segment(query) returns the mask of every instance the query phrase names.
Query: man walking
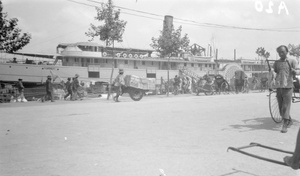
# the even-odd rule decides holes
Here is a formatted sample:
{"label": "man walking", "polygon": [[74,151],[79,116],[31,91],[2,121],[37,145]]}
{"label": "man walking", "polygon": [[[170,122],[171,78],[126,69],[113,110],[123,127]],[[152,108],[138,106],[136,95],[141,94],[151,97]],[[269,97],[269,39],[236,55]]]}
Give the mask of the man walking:
{"label": "man walking", "polygon": [[[24,102],[24,87],[22,81],[22,79],[18,79],[17,87],[18,89],[20,99],[21,97],[21,102]],[[18,102],[18,95],[16,98],[16,102]]]}
{"label": "man walking", "polygon": [[174,89],[174,95],[178,95],[180,80],[180,79],[176,74],[175,76],[173,85]]}
{"label": "man walking", "polygon": [[281,133],[286,133],[287,132],[287,128],[290,123],[290,125],[292,124],[292,120],[290,118],[290,110],[292,98],[293,90],[293,75],[298,74],[300,74],[298,64],[296,60],[291,58],[286,57],[288,53],[288,49],[286,46],[282,45],[277,48],[277,52],[280,57],[280,59],[275,61],[273,65],[274,72],[276,73],[275,83],[275,87],[277,90],[277,95],[276,95],[278,103],[280,114],[282,117],[284,121],[283,123]]}
{"label": "man walking", "polygon": [[122,86],[126,85],[125,84],[124,78],[123,73],[124,75],[124,71],[123,69],[119,69],[119,74],[115,79],[113,83],[114,87],[115,85],[116,91],[116,96],[114,97],[113,98],[114,101],[119,102],[118,97],[119,99],[119,97],[122,93]]}
{"label": "man walking", "polygon": [[73,101],[77,100],[78,94],[78,89],[80,85],[79,82],[78,77],[80,76],[77,74],[76,73],[72,83],[72,101]]}
{"label": "man walking", "polygon": [[50,75],[47,76],[46,87],[46,101],[49,100],[51,100],[51,102],[54,102],[53,97],[53,88],[52,79]]}
{"label": "man walking", "polygon": [[72,99],[72,95],[71,82],[71,78],[68,78],[66,83],[65,84],[66,89],[67,93],[64,97],[64,99],[65,101],[67,97],[71,95],[71,98],[69,99]]}

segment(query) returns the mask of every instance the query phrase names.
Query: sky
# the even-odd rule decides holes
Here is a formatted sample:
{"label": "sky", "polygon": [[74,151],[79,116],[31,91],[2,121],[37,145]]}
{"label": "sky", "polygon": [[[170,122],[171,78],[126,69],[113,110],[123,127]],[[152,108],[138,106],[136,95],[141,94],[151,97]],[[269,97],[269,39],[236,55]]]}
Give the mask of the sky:
{"label": "sky", "polygon": [[[127,21],[122,43],[117,43],[116,46],[123,47],[146,49],[151,49],[152,37],[158,38],[163,26],[163,19],[165,15],[170,15],[174,17],[174,25],[175,29],[182,25],[182,35],[187,33],[190,40],[190,45],[195,43],[207,49],[209,44],[218,50],[218,58],[233,59],[234,55],[234,49],[236,49],[236,58],[253,59],[258,58],[255,52],[258,47],[263,47],[271,54],[270,58],[277,59],[276,49],[279,45],[300,44],[300,13],[299,9],[300,5],[300,0],[112,0],[115,6],[122,7],[120,19]],[[56,54],[56,46],[60,43],[67,43],[86,42],[91,39],[85,35],[89,28],[91,23],[98,25],[101,24],[95,20],[96,12],[95,7],[101,4],[86,0],[73,0],[87,5],[80,4],[65,0],[2,0],[3,6],[3,11],[8,13],[8,18],[19,18],[18,26],[23,32],[27,32],[31,34],[32,38],[29,44],[18,52],[29,52],[47,54]],[[207,27],[206,23],[210,23],[227,26],[232,26],[235,28],[213,27]],[[140,11],[156,14],[156,16],[135,12]],[[104,43],[98,39],[94,39],[93,42],[104,45]],[[99,2],[107,2],[107,0],[93,0]],[[263,30],[245,30],[250,28],[253,29],[265,29]],[[124,10],[124,8],[136,10],[137,11]],[[276,31],[264,30],[266,29],[276,29]],[[183,19],[186,21],[180,21],[177,19]]]}

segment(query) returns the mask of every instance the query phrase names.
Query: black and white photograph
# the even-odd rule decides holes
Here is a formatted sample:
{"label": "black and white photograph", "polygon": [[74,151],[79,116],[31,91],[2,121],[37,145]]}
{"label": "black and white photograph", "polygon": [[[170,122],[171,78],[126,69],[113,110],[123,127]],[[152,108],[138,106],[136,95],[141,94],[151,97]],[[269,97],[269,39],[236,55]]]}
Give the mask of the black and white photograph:
{"label": "black and white photograph", "polygon": [[300,0],[0,0],[0,176],[300,176]]}

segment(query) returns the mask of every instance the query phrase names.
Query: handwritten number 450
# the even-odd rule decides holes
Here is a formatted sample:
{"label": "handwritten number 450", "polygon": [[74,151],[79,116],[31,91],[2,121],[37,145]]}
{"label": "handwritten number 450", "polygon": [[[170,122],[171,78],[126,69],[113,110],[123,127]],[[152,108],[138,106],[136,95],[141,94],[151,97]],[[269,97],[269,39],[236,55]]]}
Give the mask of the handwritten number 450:
{"label": "handwritten number 450", "polygon": [[[286,5],[283,1],[281,1],[278,7],[278,14],[282,14],[280,13],[284,10],[288,16],[289,14],[289,12]],[[264,6],[262,2],[258,0],[256,1],[255,2],[255,9],[259,12],[263,12],[264,8]],[[270,14],[273,13],[274,5],[275,4],[271,1],[269,1],[268,6],[265,10],[265,12]]]}

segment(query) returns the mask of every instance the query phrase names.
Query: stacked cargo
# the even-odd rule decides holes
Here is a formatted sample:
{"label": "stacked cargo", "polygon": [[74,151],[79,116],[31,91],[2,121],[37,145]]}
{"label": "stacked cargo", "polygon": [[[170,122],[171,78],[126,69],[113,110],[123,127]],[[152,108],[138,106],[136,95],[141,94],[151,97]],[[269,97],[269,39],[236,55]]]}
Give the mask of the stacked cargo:
{"label": "stacked cargo", "polygon": [[155,79],[153,78],[142,78],[132,75],[126,75],[124,79],[125,81],[125,85],[131,87],[144,90],[155,90]]}
{"label": "stacked cargo", "polygon": [[13,85],[4,83],[1,83],[0,86],[0,103],[7,103],[11,102],[11,99],[15,97],[17,94],[17,90]]}

